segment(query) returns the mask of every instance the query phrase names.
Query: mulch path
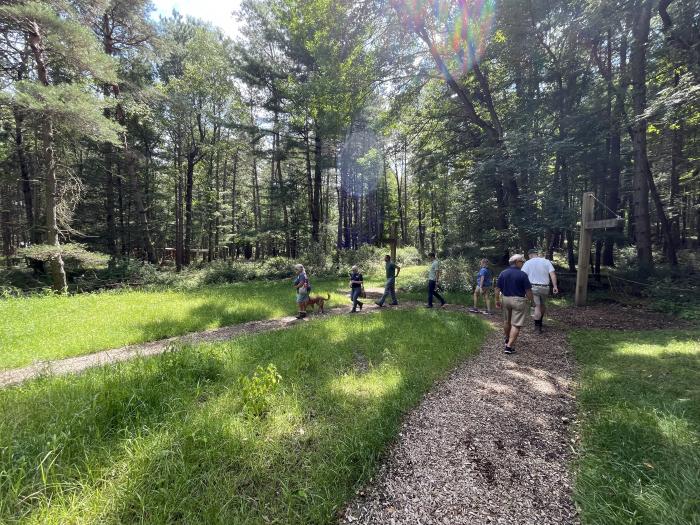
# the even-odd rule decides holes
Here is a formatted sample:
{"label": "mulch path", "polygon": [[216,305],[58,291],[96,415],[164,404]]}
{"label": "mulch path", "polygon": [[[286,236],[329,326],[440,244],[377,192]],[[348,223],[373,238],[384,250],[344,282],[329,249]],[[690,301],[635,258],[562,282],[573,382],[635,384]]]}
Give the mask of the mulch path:
{"label": "mulch path", "polygon": [[628,306],[617,304],[604,304],[573,308],[558,308],[550,311],[552,318],[560,324],[561,328],[586,329],[594,328],[620,330],[646,330],[684,328],[692,328],[692,323],[681,319],[666,315],[662,313],[649,311],[641,307]]}
{"label": "mulch path", "polygon": [[562,331],[549,328],[540,337],[527,326],[517,344],[518,353],[510,356],[503,354],[503,337],[498,329],[488,337],[479,354],[467,360],[431,390],[419,406],[406,417],[396,443],[392,446],[374,479],[341,514],[340,523],[385,524],[473,524],[492,523],[515,524],[574,524],[578,521],[571,493],[572,481],[567,465],[572,456],[570,425],[576,415],[573,389],[573,359]]}

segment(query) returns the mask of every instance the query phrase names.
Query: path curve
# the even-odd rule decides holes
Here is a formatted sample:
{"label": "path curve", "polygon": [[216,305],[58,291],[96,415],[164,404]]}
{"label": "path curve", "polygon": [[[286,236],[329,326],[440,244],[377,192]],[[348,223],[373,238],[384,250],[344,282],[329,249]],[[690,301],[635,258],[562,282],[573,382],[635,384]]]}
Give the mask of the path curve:
{"label": "path curve", "polygon": [[[81,372],[90,368],[126,361],[137,357],[150,356],[164,353],[172,344],[193,344],[197,343],[223,341],[249,334],[285,329],[298,324],[337,315],[348,314],[350,306],[331,308],[323,315],[313,314],[301,321],[292,316],[266,320],[253,321],[200,332],[196,332],[154,341],[126,346],[58,360],[40,361],[26,367],[4,370],[0,370],[0,388],[16,385],[42,376],[63,375]],[[367,314],[380,310],[373,303],[372,297],[377,297],[382,294],[380,289],[367,289],[368,299],[361,314]],[[416,307],[419,303],[403,301],[401,307]]]}
{"label": "path curve", "polygon": [[390,449],[375,477],[341,513],[340,523],[389,525],[468,524],[578,524],[578,519],[572,497],[572,480],[568,467],[572,454],[570,425],[576,415],[573,389],[573,358],[561,328],[549,329],[541,336],[535,335],[528,324],[518,342],[519,352],[511,357],[503,353],[503,338],[500,330],[494,330],[477,355],[467,360],[428,393],[419,406],[406,416],[396,442]]}

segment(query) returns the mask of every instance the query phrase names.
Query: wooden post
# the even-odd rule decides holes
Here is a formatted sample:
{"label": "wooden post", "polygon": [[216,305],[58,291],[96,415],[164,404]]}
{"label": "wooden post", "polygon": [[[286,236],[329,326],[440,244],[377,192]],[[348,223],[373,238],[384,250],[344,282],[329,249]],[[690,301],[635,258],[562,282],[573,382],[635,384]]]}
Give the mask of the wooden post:
{"label": "wooden post", "polygon": [[584,306],[586,303],[590,256],[590,252],[592,241],[592,225],[594,214],[594,193],[590,192],[583,193],[582,204],[582,215],[579,240],[578,253],[578,261],[576,285],[575,296],[575,306]]}

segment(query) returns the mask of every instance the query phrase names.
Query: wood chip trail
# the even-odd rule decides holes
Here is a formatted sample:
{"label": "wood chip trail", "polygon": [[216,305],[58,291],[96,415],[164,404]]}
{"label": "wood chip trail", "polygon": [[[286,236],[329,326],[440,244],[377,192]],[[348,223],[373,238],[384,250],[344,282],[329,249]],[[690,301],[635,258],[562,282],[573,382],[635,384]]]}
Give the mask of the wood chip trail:
{"label": "wood chip trail", "polygon": [[536,336],[528,326],[520,336],[517,355],[508,356],[503,353],[503,337],[499,328],[490,335],[477,356],[467,360],[429,393],[418,407],[405,418],[399,436],[374,479],[342,513],[340,523],[389,525],[472,524],[577,524],[578,520],[572,497],[572,480],[568,465],[572,455],[570,425],[575,413],[573,389],[573,360],[562,332],[549,327],[544,335]]}

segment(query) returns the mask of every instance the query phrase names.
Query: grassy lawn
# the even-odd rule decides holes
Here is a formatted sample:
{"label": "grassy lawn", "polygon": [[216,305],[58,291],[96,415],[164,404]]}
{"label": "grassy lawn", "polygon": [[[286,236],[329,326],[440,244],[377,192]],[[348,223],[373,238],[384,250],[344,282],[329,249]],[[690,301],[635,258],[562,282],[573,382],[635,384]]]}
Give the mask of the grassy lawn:
{"label": "grassy lawn", "polygon": [[[224,343],[205,345],[90,371],[75,377],[46,378],[0,392],[0,523],[143,523],[310,524],[333,523],[341,506],[373,472],[379,456],[396,433],[402,414],[416,403],[433,382],[463,358],[475,352],[489,328],[476,318],[443,311],[387,311],[373,316],[331,318],[283,331],[260,334]],[[279,376],[255,371],[259,364],[264,369],[273,364]]]}
{"label": "grassy lawn", "polygon": [[[37,296],[0,300],[0,369],[24,366],[35,361],[67,357],[229,325],[255,320],[279,317],[295,313],[294,293],[290,281],[254,281],[227,285],[207,286],[191,289],[153,290],[132,290],[63,296]],[[332,292],[330,306],[348,303],[348,299],[335,290],[347,288],[345,281],[314,281],[314,293]]]}
{"label": "grassy lawn", "polygon": [[570,336],[581,368],[579,399],[581,426],[581,455],[577,465],[576,500],[581,509],[583,524],[645,524],[684,525],[700,523],[700,331],[615,332],[599,330],[577,331]]}

